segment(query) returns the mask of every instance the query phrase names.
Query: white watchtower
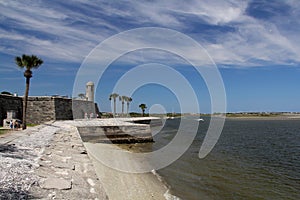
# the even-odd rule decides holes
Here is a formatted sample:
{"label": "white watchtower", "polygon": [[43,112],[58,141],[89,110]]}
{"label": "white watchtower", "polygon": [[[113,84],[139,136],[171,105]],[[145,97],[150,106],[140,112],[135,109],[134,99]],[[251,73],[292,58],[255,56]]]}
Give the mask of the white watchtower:
{"label": "white watchtower", "polygon": [[90,81],[90,83],[89,81],[86,85],[86,97],[88,101],[90,101],[94,102],[94,83]]}

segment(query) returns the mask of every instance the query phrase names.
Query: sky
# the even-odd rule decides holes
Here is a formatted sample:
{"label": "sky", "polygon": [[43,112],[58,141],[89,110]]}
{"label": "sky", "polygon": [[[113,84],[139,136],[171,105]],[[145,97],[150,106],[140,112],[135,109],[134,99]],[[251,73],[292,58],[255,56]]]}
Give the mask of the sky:
{"label": "sky", "polygon": [[[111,103],[108,98],[110,94],[122,88],[120,95],[132,96],[133,100],[130,106],[130,111],[140,112],[138,105],[143,102],[148,106],[147,112],[194,112],[209,113],[218,110],[224,95],[227,112],[300,112],[300,20],[300,0],[230,0],[144,1],[96,1],[74,0],[66,1],[52,0],[26,1],[0,0],[0,92],[7,91],[23,96],[25,87],[24,72],[15,65],[14,58],[23,54],[36,55],[45,62],[39,69],[34,70],[29,92],[30,96],[59,95],[75,96],[85,92],[85,85],[76,86],[78,78],[84,74],[86,82],[90,79],[96,83],[95,99],[102,111],[111,111]],[[189,40],[202,46],[201,52]],[[89,64],[94,67],[90,72],[84,67]],[[118,55],[109,63],[111,55]],[[118,113],[122,110],[118,102]],[[135,47],[131,52],[124,50]],[[206,74],[211,74],[208,81]],[[198,99],[196,104],[194,98]]]}

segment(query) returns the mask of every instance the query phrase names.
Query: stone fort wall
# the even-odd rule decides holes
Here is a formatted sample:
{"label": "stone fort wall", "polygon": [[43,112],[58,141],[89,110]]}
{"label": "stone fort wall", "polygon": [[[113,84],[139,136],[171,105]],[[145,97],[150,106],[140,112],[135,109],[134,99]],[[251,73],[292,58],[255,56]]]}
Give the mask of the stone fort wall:
{"label": "stone fort wall", "polygon": [[[64,120],[81,119],[85,117],[86,113],[90,116],[90,113],[94,113],[94,118],[99,112],[98,105],[91,101],[79,100],[74,100],[66,98],[60,97],[38,96],[40,97],[28,97],[27,115],[27,123],[38,124],[49,121],[54,120]],[[11,110],[15,111],[17,119],[22,119],[23,98],[6,95],[0,95],[0,125],[3,126],[3,120],[7,118],[6,113]],[[75,108],[73,113],[72,108]]]}
{"label": "stone fort wall", "polygon": [[0,93],[0,125],[3,126],[3,120],[7,118],[7,111],[14,110],[16,113],[16,118],[21,119],[22,117],[22,98],[18,97],[14,97],[9,95],[1,95]]}

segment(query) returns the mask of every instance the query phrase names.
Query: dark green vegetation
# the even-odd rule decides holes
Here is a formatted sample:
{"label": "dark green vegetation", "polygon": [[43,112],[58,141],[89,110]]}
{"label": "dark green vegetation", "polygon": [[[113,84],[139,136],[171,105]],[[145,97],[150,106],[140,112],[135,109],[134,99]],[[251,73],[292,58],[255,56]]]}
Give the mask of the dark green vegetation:
{"label": "dark green vegetation", "polygon": [[130,115],[130,117],[149,117],[149,113],[144,113],[144,115],[141,113],[131,112]]}
{"label": "dark green vegetation", "polygon": [[145,109],[147,108],[146,104],[143,103],[139,105],[140,109],[141,107],[142,113],[143,118],[145,115]]}
{"label": "dark green vegetation", "polygon": [[7,91],[3,91],[2,93],[1,91],[1,94],[8,95],[13,95],[11,93]]}
{"label": "dark green vegetation", "polygon": [[258,113],[254,112],[252,113],[228,113],[227,112],[226,117],[277,117],[281,115],[281,113],[268,113],[262,112],[264,113]]}
{"label": "dark green vegetation", "polygon": [[43,60],[34,55],[31,55],[31,56],[23,54],[22,57],[15,57],[15,61],[17,66],[22,69],[25,68],[24,76],[26,80],[26,85],[24,99],[23,113],[23,117],[22,121],[23,121],[22,125],[22,129],[26,129],[26,117],[27,103],[29,91],[30,81],[31,76],[32,78],[32,69],[36,69],[40,67],[39,66],[43,64]]}

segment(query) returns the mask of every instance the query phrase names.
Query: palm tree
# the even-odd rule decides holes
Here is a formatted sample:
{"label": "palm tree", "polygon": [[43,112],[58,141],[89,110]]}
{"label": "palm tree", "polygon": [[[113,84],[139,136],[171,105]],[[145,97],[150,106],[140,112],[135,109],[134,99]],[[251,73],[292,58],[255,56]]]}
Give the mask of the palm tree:
{"label": "palm tree", "polygon": [[126,100],[127,106],[127,112],[126,112],[128,116],[129,110],[129,105],[132,100],[132,98],[130,97],[126,97],[125,102]]}
{"label": "palm tree", "polygon": [[22,130],[26,129],[26,118],[27,104],[29,91],[30,79],[32,76],[32,69],[36,69],[41,65],[43,64],[43,60],[34,55],[31,55],[31,56],[23,54],[22,57],[15,57],[15,61],[18,67],[23,68],[21,69],[25,68],[24,76],[26,79],[26,85],[24,98],[23,102],[24,102],[23,109]]}
{"label": "palm tree", "polygon": [[119,99],[122,103],[122,117],[124,114],[124,103],[127,97],[128,96],[119,96]]}
{"label": "palm tree", "polygon": [[120,95],[116,93],[114,93],[110,95],[109,100],[112,100],[113,98],[114,102],[114,117],[116,113],[116,98]]}
{"label": "palm tree", "polygon": [[142,110],[142,115],[144,118],[145,112],[146,107],[147,108],[146,104],[140,104],[139,106]]}
{"label": "palm tree", "polygon": [[85,99],[86,101],[86,95],[82,93],[78,94],[78,97],[81,99]]}

